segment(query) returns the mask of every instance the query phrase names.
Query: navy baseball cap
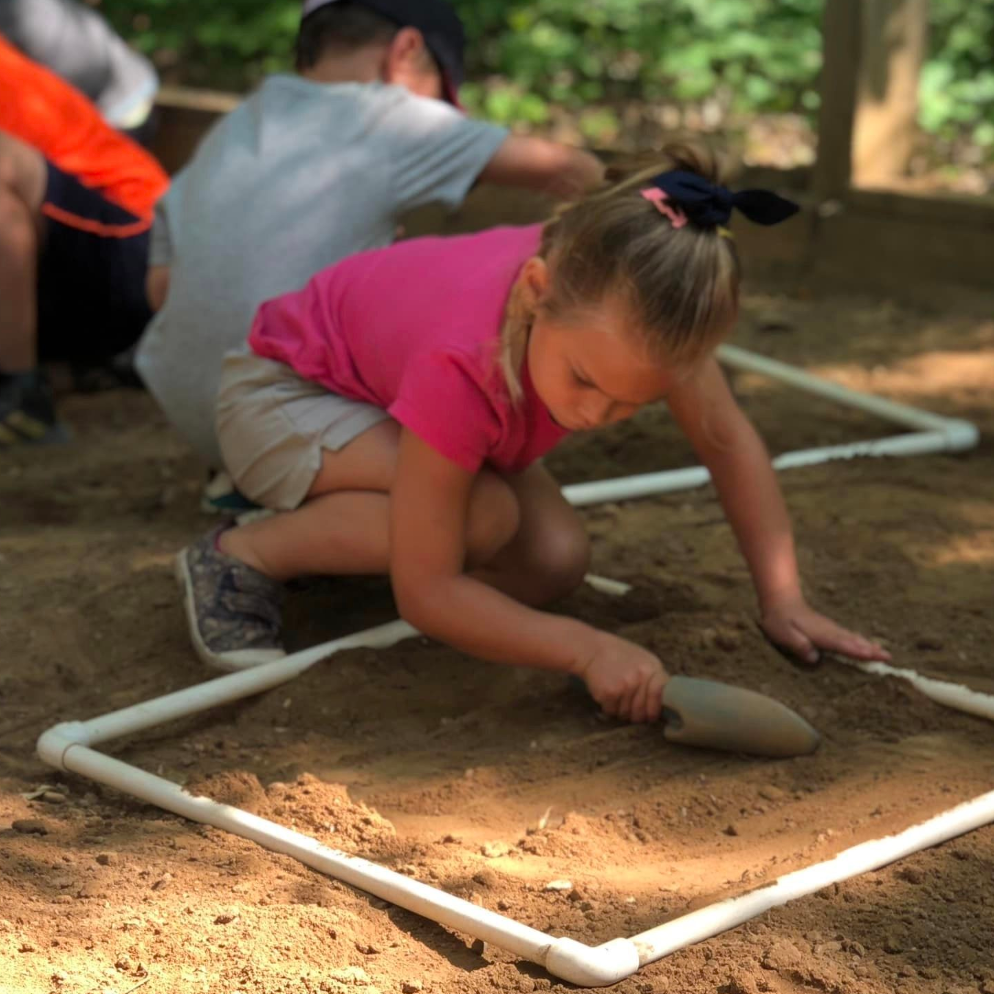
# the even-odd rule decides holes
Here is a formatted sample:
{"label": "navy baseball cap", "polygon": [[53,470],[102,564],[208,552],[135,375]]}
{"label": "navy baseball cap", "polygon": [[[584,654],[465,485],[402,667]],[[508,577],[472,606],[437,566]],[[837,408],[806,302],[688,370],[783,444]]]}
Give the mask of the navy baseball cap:
{"label": "navy baseball cap", "polygon": [[[414,27],[420,31],[428,48],[441,69],[445,96],[450,103],[461,108],[458,98],[458,89],[464,80],[463,54],[465,45],[464,29],[458,16],[445,0],[354,0],[395,23],[400,27]],[[305,0],[302,11],[302,19],[337,0]]]}

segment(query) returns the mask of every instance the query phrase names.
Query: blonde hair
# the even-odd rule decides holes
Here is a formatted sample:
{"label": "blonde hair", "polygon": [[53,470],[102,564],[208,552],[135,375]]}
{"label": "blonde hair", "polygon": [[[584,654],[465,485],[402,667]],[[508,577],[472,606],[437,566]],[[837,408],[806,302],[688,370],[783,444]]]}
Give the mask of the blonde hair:
{"label": "blonde hair", "polygon": [[[667,145],[651,165],[609,170],[605,186],[578,203],[566,206],[545,224],[538,254],[549,265],[550,291],[537,307],[550,316],[562,317],[597,305],[610,295],[617,295],[629,306],[636,333],[642,336],[650,355],[662,362],[689,369],[711,352],[733,328],[738,313],[740,266],[733,241],[717,228],[704,228],[691,223],[678,229],[639,193],[656,174],[676,168],[696,173],[716,183],[720,172],[714,153],[690,141]],[[522,393],[519,375],[535,310],[515,285],[506,304],[501,331],[499,366],[513,401],[520,400]]]}

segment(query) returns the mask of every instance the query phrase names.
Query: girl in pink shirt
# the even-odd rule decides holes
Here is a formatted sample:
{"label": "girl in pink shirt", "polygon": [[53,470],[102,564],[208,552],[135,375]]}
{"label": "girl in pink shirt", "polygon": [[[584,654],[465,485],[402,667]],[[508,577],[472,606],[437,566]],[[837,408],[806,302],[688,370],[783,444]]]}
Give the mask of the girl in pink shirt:
{"label": "girl in pink shirt", "polygon": [[217,431],[228,470],[245,496],[282,513],[238,527],[218,528],[179,555],[177,565],[195,647],[205,662],[228,670],[281,657],[279,597],[283,582],[297,576],[389,573],[399,610],[413,626],[472,655],[505,663],[559,670],[580,677],[605,712],[634,722],[657,719],[666,672],[654,653],[616,636],[538,609],[574,589],[587,572],[590,548],[582,523],[538,459],[568,432],[604,427],[628,418],[644,405],[664,399],[709,470],[755,582],[764,632],[776,643],[810,661],[823,649],[863,659],[887,659],[886,651],[811,609],[802,595],[789,519],[765,447],[732,396],[712,353],[738,317],[739,265],[727,222],[733,206],[760,223],[777,223],[797,209],[770,192],[733,193],[714,183],[714,161],[683,146],[667,150],[666,169],[638,173],[562,212],[543,226],[495,230],[462,237],[418,239],[352,257],[320,273],[302,290],[263,304],[245,350],[227,358],[217,408]]}

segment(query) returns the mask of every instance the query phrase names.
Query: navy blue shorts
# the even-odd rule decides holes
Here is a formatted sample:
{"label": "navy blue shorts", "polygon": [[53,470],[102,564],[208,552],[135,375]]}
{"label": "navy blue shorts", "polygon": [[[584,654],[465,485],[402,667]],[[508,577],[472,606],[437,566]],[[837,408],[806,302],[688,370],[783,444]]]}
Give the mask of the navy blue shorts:
{"label": "navy blue shorts", "polygon": [[38,341],[39,358],[44,361],[68,361],[81,364],[98,363],[123,351],[136,341],[152,315],[146,299],[145,287],[151,220],[139,218],[49,162],[46,192],[42,208],[45,226],[37,273]]}

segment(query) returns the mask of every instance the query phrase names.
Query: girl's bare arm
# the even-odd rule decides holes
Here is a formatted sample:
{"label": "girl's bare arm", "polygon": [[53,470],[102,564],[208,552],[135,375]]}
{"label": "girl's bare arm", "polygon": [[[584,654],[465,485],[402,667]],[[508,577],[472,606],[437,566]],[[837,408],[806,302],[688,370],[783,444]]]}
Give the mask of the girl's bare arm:
{"label": "girl's bare arm", "polygon": [[761,605],[782,596],[800,596],[800,584],[791,526],[783,497],[766,449],[756,430],[737,404],[715,359],[711,358],[697,375],[674,389],[667,399],[673,414],[711,475],[726,513],[751,572]]}
{"label": "girl's bare arm", "polygon": [[753,425],[738,406],[715,359],[709,359],[698,375],[674,389],[668,398],[672,412],[711,475],[724,509],[751,572],[759,601],[763,627],[771,639],[810,661],[817,660],[819,647],[864,659],[889,659],[884,648],[836,624],[808,606],[802,592],[790,520],[780,488],[766,449]]}
{"label": "girl's bare arm", "polygon": [[475,477],[440,455],[406,429],[401,436],[397,473],[391,495],[391,575],[397,603],[403,617],[422,631],[475,656],[497,662],[569,672],[583,678],[592,696],[607,713],[632,721],[652,721],[658,717],[666,674],[659,660],[644,648],[569,618],[544,613],[521,604],[465,573],[467,516]]}
{"label": "girl's bare arm", "polygon": [[418,629],[475,656],[504,663],[579,673],[596,631],[581,622],[540,612],[516,601],[466,574],[466,533],[470,496],[475,478],[406,429],[401,434],[396,478],[391,492],[390,541],[391,579],[400,614]]}

